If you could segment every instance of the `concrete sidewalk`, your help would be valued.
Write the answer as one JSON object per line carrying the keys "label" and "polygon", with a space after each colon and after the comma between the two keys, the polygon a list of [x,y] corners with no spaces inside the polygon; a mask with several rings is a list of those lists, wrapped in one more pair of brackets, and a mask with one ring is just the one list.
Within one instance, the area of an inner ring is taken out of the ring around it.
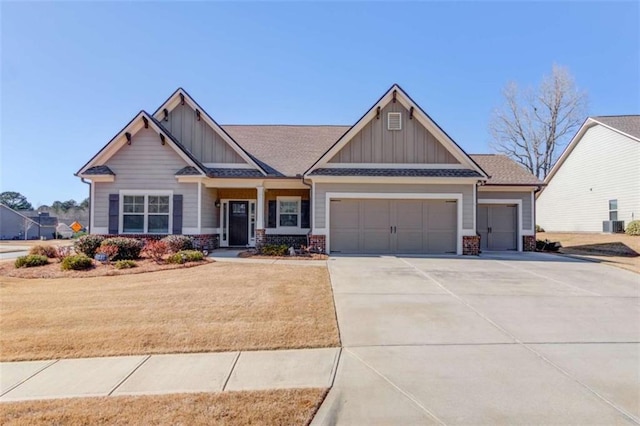
{"label": "concrete sidewalk", "polygon": [[313,349],[154,355],[128,356],[0,363],[0,402],[44,399],[125,395],[138,395],[201,392],[212,392],[296,388],[330,388],[335,374],[340,348]]}

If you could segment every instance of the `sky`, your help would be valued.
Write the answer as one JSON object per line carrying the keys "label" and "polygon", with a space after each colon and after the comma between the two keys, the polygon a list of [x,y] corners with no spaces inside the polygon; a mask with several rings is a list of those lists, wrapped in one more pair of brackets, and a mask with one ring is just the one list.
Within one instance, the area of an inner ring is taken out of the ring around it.
{"label": "sky", "polygon": [[640,1],[621,2],[505,2],[23,2],[0,2],[1,73],[0,84],[0,191],[20,191],[34,206],[72,199],[79,201],[88,196],[88,187],[73,175],[142,109],[152,112],[178,87],[184,87],[209,114],[221,124],[354,124],[393,83],[397,83],[468,153],[490,153],[488,125],[493,110],[502,104],[501,91],[510,80],[523,87],[535,87],[555,63],[569,68],[579,88],[589,93],[589,115],[640,114]]}

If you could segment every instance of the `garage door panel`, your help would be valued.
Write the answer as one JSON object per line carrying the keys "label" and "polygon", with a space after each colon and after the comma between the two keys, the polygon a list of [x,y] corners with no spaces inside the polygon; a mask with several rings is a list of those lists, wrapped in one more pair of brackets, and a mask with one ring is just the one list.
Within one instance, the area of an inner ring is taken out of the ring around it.
{"label": "garage door panel", "polygon": [[362,253],[388,253],[392,252],[391,241],[391,234],[387,228],[385,231],[367,230],[363,231],[362,248]]}
{"label": "garage door panel", "polygon": [[457,248],[456,239],[456,231],[432,231],[425,233],[426,239],[426,248],[425,252],[430,254],[447,253],[455,253]]}
{"label": "garage door panel", "polygon": [[457,227],[457,206],[456,202],[451,202],[443,200],[430,200],[428,208],[428,218],[427,223],[429,231],[434,230],[434,231],[443,230],[455,230]]}
{"label": "garage door panel", "polygon": [[422,229],[418,232],[411,231],[407,231],[401,232],[399,229],[396,235],[397,235],[397,252],[409,254],[410,253],[420,253],[424,252],[423,247],[424,247],[423,242],[424,239]]}
{"label": "garage door panel", "polygon": [[337,249],[331,251],[338,251],[344,253],[357,253],[361,252],[359,242],[360,234],[358,230],[353,231],[343,231],[331,232],[331,245]]}
{"label": "garage door panel", "polygon": [[383,200],[365,200],[360,201],[362,209],[362,225],[365,230],[371,229],[374,230],[385,229],[388,233],[391,219],[390,216],[390,209],[391,201]]}

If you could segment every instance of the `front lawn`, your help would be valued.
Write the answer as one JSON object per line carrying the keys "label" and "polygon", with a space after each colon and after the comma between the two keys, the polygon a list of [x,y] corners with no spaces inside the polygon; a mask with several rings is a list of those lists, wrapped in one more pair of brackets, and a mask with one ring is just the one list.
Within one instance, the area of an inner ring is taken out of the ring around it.
{"label": "front lawn", "polygon": [[28,279],[0,277],[0,360],[6,361],[165,353],[328,347],[334,347],[340,344],[328,273],[326,266],[298,266],[216,262],[198,267],[124,276],[58,279]]}
{"label": "front lawn", "polygon": [[3,420],[3,425],[49,424],[56,425],[109,425],[116,424],[149,425],[169,424],[174,425],[208,425],[212,424],[235,425],[305,425],[309,424],[326,395],[326,389],[289,389],[262,391],[186,394],[152,396],[85,398],[0,403],[0,416]]}

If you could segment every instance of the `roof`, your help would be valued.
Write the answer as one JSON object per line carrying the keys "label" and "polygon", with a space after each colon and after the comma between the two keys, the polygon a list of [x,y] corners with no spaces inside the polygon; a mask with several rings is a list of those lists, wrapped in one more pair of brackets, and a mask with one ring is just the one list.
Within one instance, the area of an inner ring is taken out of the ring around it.
{"label": "roof", "polygon": [[601,116],[589,117],[596,121],[633,137],[640,141],[640,115],[622,115],[618,116]]}
{"label": "roof", "polygon": [[468,169],[403,169],[359,168],[320,168],[311,172],[310,175],[315,176],[321,175],[324,176],[357,176],[380,177],[476,177],[478,178],[483,177],[477,171]]}
{"label": "roof", "polygon": [[479,164],[481,168],[489,174],[490,178],[487,180],[486,185],[541,185],[544,183],[523,167],[505,155],[497,154],[471,154],[470,156],[475,162]]}
{"label": "roof", "polygon": [[[347,126],[315,125],[223,125],[222,128],[242,147],[258,160],[285,176],[294,177],[301,174],[306,170],[319,158],[351,127]],[[274,174],[272,170],[268,174]]]}
{"label": "roof", "polygon": [[84,172],[84,174],[89,175],[115,175],[115,174],[108,166],[104,165],[98,165],[100,166],[95,166],[91,167]]}
{"label": "roof", "polygon": [[[213,178],[227,177],[232,178],[260,178],[265,176],[259,171],[254,169],[222,168],[208,168],[204,167],[207,176]],[[201,176],[201,173],[194,167],[188,166],[179,170],[175,175],[178,176]]]}
{"label": "roof", "polygon": [[0,203],[0,207],[6,209],[16,215],[20,216],[24,219],[29,221],[38,226],[40,226],[40,224],[27,216],[12,208],[4,204]]}

